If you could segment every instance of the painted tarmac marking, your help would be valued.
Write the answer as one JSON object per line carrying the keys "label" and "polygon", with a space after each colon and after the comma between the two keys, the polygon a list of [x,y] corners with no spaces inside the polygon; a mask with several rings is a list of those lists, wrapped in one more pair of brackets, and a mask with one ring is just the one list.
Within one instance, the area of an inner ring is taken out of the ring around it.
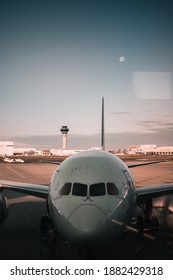
{"label": "painted tarmac marking", "polygon": [[22,178],[24,178],[26,177],[22,175],[18,172],[11,168],[12,167],[7,166],[7,167],[9,170],[17,175]]}

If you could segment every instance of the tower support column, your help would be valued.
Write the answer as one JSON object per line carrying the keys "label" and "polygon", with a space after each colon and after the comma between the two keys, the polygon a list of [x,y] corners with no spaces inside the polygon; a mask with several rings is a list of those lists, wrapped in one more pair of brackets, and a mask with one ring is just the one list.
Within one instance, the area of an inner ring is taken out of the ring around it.
{"label": "tower support column", "polygon": [[68,130],[69,132],[68,126],[61,126],[63,127],[59,130],[62,132],[63,140],[63,148],[62,146],[63,150],[65,150],[67,149],[67,136]]}

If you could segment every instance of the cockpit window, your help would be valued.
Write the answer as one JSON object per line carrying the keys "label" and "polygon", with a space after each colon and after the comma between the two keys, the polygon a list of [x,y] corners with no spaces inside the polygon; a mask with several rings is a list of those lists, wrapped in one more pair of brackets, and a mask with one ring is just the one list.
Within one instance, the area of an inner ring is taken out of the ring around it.
{"label": "cockpit window", "polygon": [[105,184],[103,183],[96,183],[98,184],[94,184],[90,185],[90,196],[102,196],[106,194],[105,188]]}
{"label": "cockpit window", "polygon": [[79,183],[74,183],[73,186],[72,195],[77,196],[87,196],[87,185]]}
{"label": "cockpit window", "polygon": [[66,183],[62,188],[60,192],[61,195],[69,195],[71,191],[71,189],[72,183]]}
{"label": "cockpit window", "polygon": [[107,191],[108,195],[118,195],[119,194],[119,190],[118,189],[114,183],[107,183]]}

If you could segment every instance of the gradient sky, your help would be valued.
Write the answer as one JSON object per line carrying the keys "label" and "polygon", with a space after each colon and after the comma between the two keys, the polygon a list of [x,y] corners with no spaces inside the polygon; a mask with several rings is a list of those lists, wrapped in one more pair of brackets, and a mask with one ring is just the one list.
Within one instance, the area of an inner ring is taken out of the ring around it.
{"label": "gradient sky", "polygon": [[[131,144],[144,144],[173,145],[173,6],[173,2],[168,0],[107,0],[103,1],[91,0],[71,0],[9,1],[1,1],[0,17],[0,140],[13,140],[30,146],[61,147],[60,136],[55,140],[62,125],[68,125],[70,129],[69,136],[69,148],[86,148],[99,145],[101,106],[101,97],[105,96],[105,129],[107,134],[106,143],[107,148],[125,147]],[[126,57],[124,63],[119,60],[120,56]]]}

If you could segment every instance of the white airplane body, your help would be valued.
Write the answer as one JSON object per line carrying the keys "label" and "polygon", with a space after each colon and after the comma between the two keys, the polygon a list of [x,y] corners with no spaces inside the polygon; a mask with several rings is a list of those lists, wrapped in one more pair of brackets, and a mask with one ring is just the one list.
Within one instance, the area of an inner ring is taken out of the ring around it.
{"label": "white airplane body", "polygon": [[112,218],[121,221],[125,226],[130,220],[132,216],[126,213],[132,213],[132,210],[136,202],[136,197],[134,194],[134,186],[132,178],[125,164],[116,157],[104,151],[85,151],[87,152],[82,152],[65,160],[57,169],[53,175],[48,200],[50,214],[56,227],[62,235],[73,243],[85,245],[92,243],[94,244],[110,240],[120,234],[125,229],[112,222]]}
{"label": "white airplane body", "polygon": [[3,158],[3,161],[8,163],[12,163],[13,161],[13,159],[9,158]]}
{"label": "white airplane body", "polygon": [[[3,188],[6,188],[28,194],[30,194],[47,199],[48,211],[49,216],[56,230],[66,239],[78,246],[91,246],[103,244],[114,239],[122,233],[126,228],[134,214],[134,210],[137,205],[143,209],[146,220],[151,218],[150,208],[152,199],[156,197],[160,197],[166,195],[173,194],[173,183],[169,184],[149,187],[135,188],[134,180],[129,170],[129,168],[156,163],[158,162],[141,163],[128,166],[116,156],[109,153],[103,150],[98,151],[85,151],[71,156],[62,162],[57,168],[52,177],[50,186],[37,185],[0,180],[0,224],[4,221],[8,212],[8,205],[7,200],[3,193]],[[102,135],[102,146],[104,146],[104,138]],[[104,124],[102,126],[104,131]]]}
{"label": "white airplane body", "polygon": [[9,163],[24,163],[24,160],[23,160],[19,158],[9,158],[5,157],[7,158],[3,158],[3,161]]}

